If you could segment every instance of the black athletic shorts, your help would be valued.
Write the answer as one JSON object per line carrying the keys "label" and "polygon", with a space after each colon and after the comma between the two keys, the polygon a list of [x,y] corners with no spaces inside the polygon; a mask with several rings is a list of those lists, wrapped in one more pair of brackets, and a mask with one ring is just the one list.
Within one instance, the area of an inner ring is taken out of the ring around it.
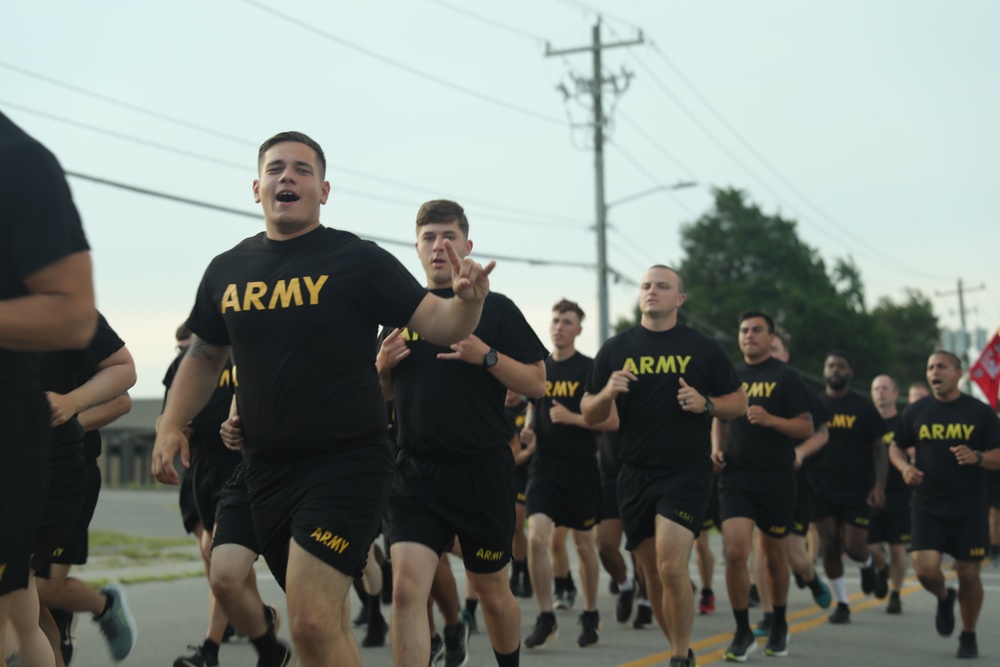
{"label": "black athletic shorts", "polygon": [[527,516],[538,513],[548,516],[556,525],[578,530],[590,530],[601,520],[601,485],[596,458],[592,456],[572,458],[546,458],[535,454],[531,471],[531,479],[527,491]]}
{"label": "black athletic shorts", "polygon": [[626,538],[626,550],[633,550],[647,539],[655,536],[655,517],[660,515],[688,529],[697,537],[708,504],[711,487],[712,463],[706,455],[704,460],[686,466],[651,468],[636,468],[624,463],[620,472],[618,489],[620,514]]}
{"label": "black athletic shorts", "polygon": [[4,565],[0,577],[0,596],[27,587],[30,564],[47,485],[49,448],[51,444],[51,419],[49,406],[44,393],[37,381],[18,385],[0,385],[0,424],[3,430],[2,459],[0,466],[0,564]]}
{"label": "black athletic shorts", "polygon": [[868,532],[868,544],[875,544],[886,542],[892,545],[909,543],[911,539],[911,529],[910,492],[908,488],[886,495],[886,503],[883,508],[871,510]]}
{"label": "black athletic shorts", "polygon": [[522,505],[526,504],[526,493],[529,477],[529,461],[515,467],[515,496],[516,502]]}
{"label": "black athletic shorts", "polygon": [[911,552],[928,550],[951,554],[958,561],[974,562],[983,560],[987,556],[988,536],[988,509],[984,506],[971,507],[966,515],[959,517],[940,517],[918,509],[911,509],[911,519],[912,535],[909,549]]}
{"label": "black athletic shorts", "polygon": [[508,446],[464,457],[434,458],[416,456],[402,449],[396,456],[396,473],[389,502],[388,519],[390,545],[402,542],[413,542],[425,545],[440,555],[448,550],[450,542],[456,535],[461,546],[465,566],[470,572],[486,574],[502,570],[508,564],[515,526],[514,473],[513,455]]}
{"label": "black athletic shorts", "polygon": [[243,461],[242,453],[224,448],[214,447],[209,449],[195,449],[190,470],[192,477],[194,500],[198,517],[205,530],[211,532],[215,525],[217,509],[225,484],[236,468]]}
{"label": "black athletic shorts", "polygon": [[830,517],[836,517],[843,525],[850,525],[864,529],[868,528],[871,508],[868,504],[867,499],[870,487],[857,486],[854,490],[833,492],[821,486],[815,489],[814,498],[814,520],[818,521]]}
{"label": "black athletic shorts", "polygon": [[305,550],[347,576],[360,576],[366,561],[368,550],[376,535],[385,510],[392,479],[392,462],[388,438],[357,443],[354,447],[339,448],[298,461],[278,463],[256,461],[251,457],[247,464],[247,489],[256,533],[260,542],[261,552],[280,586],[285,587],[290,537]]}
{"label": "black athletic shorts", "polygon": [[196,506],[194,494],[193,472],[190,468],[182,471],[182,475],[180,485],[178,498],[182,521],[186,533],[190,534],[194,534],[198,525],[201,523]]}
{"label": "black athletic shorts", "polygon": [[63,544],[54,550],[51,560],[52,564],[75,565],[81,565],[86,563],[89,555],[89,526],[95,511],[102,483],[101,472],[96,460],[86,456],[83,474],[84,480],[84,488],[80,511]]}
{"label": "black athletic shorts", "polygon": [[741,517],[753,520],[763,533],[773,538],[785,538],[792,524],[796,489],[795,470],[789,467],[765,470],[750,470],[727,467],[722,471],[719,484],[720,514],[723,522],[731,518]]}
{"label": "black athletic shorts", "polygon": [[987,471],[986,474],[987,501],[988,507],[1000,509],[1000,471]]}
{"label": "black athletic shorts", "polygon": [[257,536],[255,532],[246,483],[246,465],[240,462],[224,485],[217,508],[213,547],[228,544],[241,545],[257,554],[261,553]]}
{"label": "black athletic shorts", "polygon": [[618,507],[617,477],[609,479],[607,478],[602,478],[601,485],[601,512],[602,520],[620,519],[620,511]]}
{"label": "black athletic shorts", "polygon": [[701,526],[703,530],[711,530],[713,527],[721,531],[722,521],[720,510],[719,485],[719,475],[713,472],[708,506],[707,506]]}
{"label": "black athletic shorts", "polygon": [[796,497],[792,515],[792,522],[790,528],[790,533],[803,537],[807,535],[810,523],[814,520],[814,504],[812,488],[806,474],[801,469],[796,472]]}
{"label": "black athletic shorts", "polygon": [[83,454],[83,440],[76,443],[53,446],[49,456],[49,484],[36,537],[32,565],[39,577],[48,578],[50,573],[50,565],[57,549],[64,545],[82,509],[85,487],[85,458]]}

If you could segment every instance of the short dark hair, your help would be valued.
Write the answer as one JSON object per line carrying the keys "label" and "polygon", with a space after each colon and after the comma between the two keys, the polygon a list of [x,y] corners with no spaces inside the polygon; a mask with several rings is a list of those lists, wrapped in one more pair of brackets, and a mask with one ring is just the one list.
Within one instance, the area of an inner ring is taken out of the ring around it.
{"label": "short dark hair", "polygon": [[843,350],[835,349],[828,352],[825,359],[829,359],[831,357],[839,357],[845,359],[849,367],[853,370],[853,360],[850,354]]}
{"label": "short dark hair", "polygon": [[563,298],[553,306],[552,310],[559,312],[561,314],[568,312],[573,312],[577,314],[581,324],[585,316],[584,312],[578,303]]}
{"label": "short dark hair", "polygon": [[446,223],[457,222],[459,227],[466,239],[468,239],[469,231],[469,223],[462,206],[451,200],[440,199],[425,202],[419,208],[416,219],[416,225],[418,229],[422,226],[435,223]]}
{"label": "short dark hair", "polygon": [[277,134],[264,141],[259,148],[258,157],[258,168],[259,170],[265,154],[270,148],[277,144],[285,142],[292,142],[301,143],[313,149],[316,154],[319,161],[321,178],[325,178],[326,164],[326,160],[324,152],[321,146],[317,142],[307,135],[301,132],[293,131],[286,131]]}
{"label": "short dark hair", "polygon": [[776,326],[771,334],[780,340],[784,348],[788,352],[790,352],[790,344],[791,336],[782,326]]}
{"label": "short dark hair", "polygon": [[187,326],[186,322],[179,326],[176,330],[175,335],[175,341],[181,341],[190,338],[193,334],[192,330]]}
{"label": "short dark hair", "polygon": [[650,267],[646,271],[653,269],[665,269],[675,273],[677,277],[678,281],[678,292],[683,293],[684,291],[684,281],[683,277],[679,271],[669,266],[661,264],[655,264]]}
{"label": "short dark hair", "polygon": [[959,357],[953,353],[949,351],[943,350],[936,350],[929,356],[942,355],[948,357],[951,361],[956,370],[962,371],[962,363]]}
{"label": "short dark hair", "polygon": [[774,333],[775,327],[773,319],[768,315],[762,311],[754,310],[749,310],[744,312],[739,316],[738,325],[749,319],[758,318],[764,319],[767,324],[769,334],[770,333]]}

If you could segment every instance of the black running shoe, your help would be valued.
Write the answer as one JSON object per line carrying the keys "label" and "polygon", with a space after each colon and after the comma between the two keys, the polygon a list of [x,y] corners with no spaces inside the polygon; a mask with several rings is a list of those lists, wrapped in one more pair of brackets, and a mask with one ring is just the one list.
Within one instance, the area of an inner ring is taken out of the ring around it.
{"label": "black running shoe", "polygon": [[632,613],[633,602],[637,587],[633,584],[632,589],[625,591],[619,591],[617,600],[615,614],[617,622],[622,623],[626,623],[629,619]]}
{"label": "black running shoe", "polygon": [[580,615],[579,622],[582,627],[582,631],[577,640],[577,646],[581,648],[592,646],[597,644],[599,640],[600,621],[599,614],[596,610],[594,611],[585,611]]}
{"label": "black running shoe", "polygon": [[846,624],[851,622],[850,612],[850,608],[848,604],[838,602],[836,607],[833,613],[829,615],[828,620],[830,624]]}
{"label": "black running shoe", "polygon": [[51,614],[59,630],[60,638],[60,649],[63,659],[64,664],[68,666],[72,658],[74,650],[73,639],[73,631],[76,620],[75,613],[60,609],[50,609]]}
{"label": "black running shoe", "polygon": [[618,584],[612,578],[609,583],[609,591],[612,595],[616,595],[620,593],[620,589]]}
{"label": "black running shoe", "polygon": [[898,591],[893,591],[890,596],[886,609],[886,614],[902,614],[901,601]]}
{"label": "black running shoe", "polygon": [[797,588],[801,589],[805,588],[807,584],[806,580],[799,574],[793,571],[793,575]]}
{"label": "black running shoe", "polygon": [[264,605],[264,612],[265,620],[269,630],[276,636],[277,636],[281,623],[280,615],[276,607],[268,605]]}
{"label": "black running shoe", "polygon": [[204,650],[202,646],[188,645],[188,649],[193,652],[186,656],[179,656],[173,663],[174,667],[218,667],[219,663],[217,653],[213,656],[210,652]]}
{"label": "black running shoe", "polygon": [[368,621],[366,630],[366,634],[362,641],[361,645],[366,648],[385,646],[385,642],[388,626],[383,616],[379,613],[373,620]]}
{"label": "black running shoe", "polygon": [[764,649],[764,654],[768,656],[777,657],[784,657],[788,656],[788,651],[789,635],[787,626],[780,629],[776,628],[772,628],[770,635]]}
{"label": "black running shoe", "polygon": [[878,585],[879,574],[873,563],[868,567],[860,567],[861,590],[867,595],[872,594],[876,589]]}
{"label": "black running shoe", "polygon": [[957,652],[957,658],[978,658],[978,647],[975,633],[971,633],[961,632],[959,639],[959,646]]}
{"label": "black running shoe", "polygon": [[443,661],[444,655],[444,642],[440,635],[436,634],[431,638],[430,650],[429,667],[434,667]]}
{"label": "black running shoe", "polygon": [[469,662],[468,641],[470,629],[468,625],[462,622],[460,622],[454,626],[447,626],[444,630],[445,662],[445,667],[463,667]]}
{"label": "black running shoe", "polygon": [[547,613],[542,613],[537,617],[535,626],[531,633],[524,641],[525,646],[531,649],[543,647],[558,636],[558,625],[553,612]]}
{"label": "black running shoe", "polygon": [[635,619],[633,621],[633,629],[642,629],[652,624],[653,622],[653,618],[651,608],[648,604],[637,604]]}
{"label": "black running shoe", "polygon": [[725,650],[724,657],[726,661],[746,662],[749,655],[755,652],[757,649],[756,639],[751,631],[743,633],[737,633],[729,647]]}
{"label": "black running shoe", "polygon": [[935,619],[935,626],[938,633],[942,636],[946,637],[951,635],[954,631],[955,623],[954,608],[957,596],[957,592],[955,588],[948,588],[946,594],[946,599],[938,601]]}
{"label": "black running shoe", "polygon": [[878,579],[874,591],[875,597],[879,599],[883,599],[889,594],[889,566],[885,565],[884,567],[878,570]]}
{"label": "black running shoe", "polygon": [[295,664],[295,656],[292,648],[280,641],[277,642],[282,652],[269,658],[259,657],[256,667],[290,667]]}

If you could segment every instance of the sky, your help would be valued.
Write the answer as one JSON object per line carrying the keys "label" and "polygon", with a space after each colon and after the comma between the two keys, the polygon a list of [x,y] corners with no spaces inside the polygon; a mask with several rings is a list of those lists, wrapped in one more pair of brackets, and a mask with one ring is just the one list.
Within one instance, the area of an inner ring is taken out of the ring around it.
{"label": "sky", "polygon": [[[593,356],[599,346],[591,99],[573,81],[592,77],[590,52],[546,57],[546,51],[589,46],[599,16],[603,42],[644,42],[605,50],[602,56],[606,87],[605,197],[609,204],[608,258],[611,268],[636,282],[651,263],[681,263],[680,230],[712,207],[711,187],[738,187],[766,211],[798,220],[798,234],[829,262],[851,255],[860,268],[870,307],[882,296],[901,301],[909,287],[929,295],[943,328],[959,328],[958,299],[953,293],[963,280],[969,328],[1000,326],[1000,289],[995,270],[1000,238],[992,192],[1000,146],[1000,86],[999,3],[988,0],[813,0],[707,0],[696,2],[621,0],[368,0],[364,2],[224,0],[139,3],[126,0],[0,0],[0,109],[61,159],[93,250],[98,305],[137,360],[136,397],[162,396],[162,376],[174,354],[173,332],[189,313],[199,280],[211,258],[264,228],[251,194],[259,143],[281,130],[301,130],[324,146],[333,195],[320,216],[323,224],[381,240],[423,282],[423,273],[413,248],[415,212],[424,200],[449,197],[463,204],[470,219],[473,256],[483,262],[500,257],[491,288],[513,298],[545,343],[551,305],[564,297],[578,301],[587,313],[578,349]],[[630,314],[637,297],[635,285],[610,280],[610,322]],[[248,213],[243,216],[156,197],[89,180],[94,178]],[[672,191],[652,189],[692,180],[697,186]]]}

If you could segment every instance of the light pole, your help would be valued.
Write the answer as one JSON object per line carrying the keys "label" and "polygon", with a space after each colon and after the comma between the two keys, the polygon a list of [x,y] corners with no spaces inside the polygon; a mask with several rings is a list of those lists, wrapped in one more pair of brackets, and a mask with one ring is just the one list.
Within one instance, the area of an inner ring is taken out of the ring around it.
{"label": "light pole", "polygon": [[610,337],[609,304],[607,282],[608,269],[606,257],[606,245],[607,213],[610,208],[623,204],[657,192],[678,190],[697,186],[697,182],[689,181],[680,181],[670,185],[660,185],[611,202],[602,202],[602,208],[597,227],[597,241],[598,253],[597,264],[599,287],[598,295],[599,307],[599,330],[600,342],[606,341]]}

